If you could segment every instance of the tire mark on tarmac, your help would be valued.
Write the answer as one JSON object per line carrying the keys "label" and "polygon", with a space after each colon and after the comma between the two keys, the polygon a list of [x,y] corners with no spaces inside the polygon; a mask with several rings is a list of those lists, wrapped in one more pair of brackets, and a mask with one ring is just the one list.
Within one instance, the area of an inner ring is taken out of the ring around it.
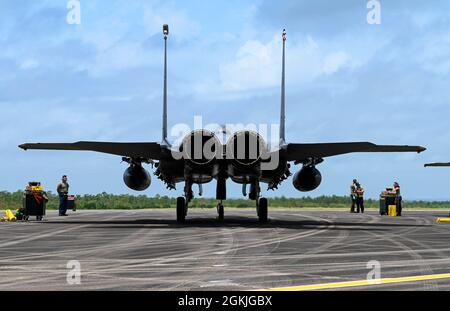
{"label": "tire mark on tarmac", "polygon": [[[348,230],[343,229],[339,231],[337,236],[331,237],[329,241],[316,247],[314,247],[303,253],[296,259],[301,259],[305,256],[316,254],[326,251],[330,249],[336,245],[338,245],[348,238],[349,234],[350,235]],[[294,273],[294,274],[290,271],[293,266],[298,267],[298,260],[297,260],[289,264],[285,265],[282,267],[278,264],[276,265],[277,271],[274,272],[280,274],[280,272],[281,268],[288,269],[288,272],[281,273],[287,278],[290,279],[291,284],[295,280],[292,278],[296,278],[299,276]],[[301,274],[304,276],[316,278],[318,277],[321,278],[328,277],[323,275],[323,268],[315,272],[322,273],[317,275],[312,274],[311,271]],[[331,220],[322,218],[319,219],[326,220],[330,224],[327,228],[326,232],[327,231],[333,228],[337,228],[336,221],[336,217],[332,216]],[[294,214],[284,213],[283,215],[290,217],[298,216],[298,214]],[[259,285],[253,283],[251,288],[258,288]],[[374,222],[379,221],[375,218],[373,216],[370,222]],[[263,285],[264,281],[260,282],[257,283]],[[268,281],[269,285],[272,281]],[[273,260],[273,256],[271,259]]]}
{"label": "tire mark on tarmac", "polygon": [[[43,232],[38,235],[29,237],[27,238],[23,238],[12,241],[2,243],[2,248],[9,246],[20,244],[25,243],[23,242],[28,242],[40,239],[40,238],[44,238],[52,236],[59,234],[68,232],[85,227],[90,225],[85,225],[71,226],[71,227],[64,229],[63,229],[56,231],[52,230]],[[110,220],[118,217],[119,216],[114,216],[110,218]]]}
{"label": "tire mark on tarmac", "polygon": [[[126,258],[121,259],[105,258],[86,258],[82,261],[88,263],[88,269],[84,271],[88,277],[87,282],[83,282],[83,289],[116,288],[123,286],[134,288],[145,288],[149,286],[153,288],[164,289],[191,288],[197,285],[207,277],[216,277],[217,273],[211,264],[224,262],[233,263],[243,263],[248,262],[246,266],[231,264],[227,267],[218,269],[221,274],[228,273],[243,286],[247,286],[245,280],[248,275],[244,273],[249,266],[255,264],[259,270],[269,272],[272,267],[270,261],[278,260],[282,261],[287,259],[300,260],[304,258],[329,258],[336,261],[336,257],[345,258],[348,254],[338,254],[334,253],[320,254],[326,250],[323,244],[303,254],[283,254],[277,250],[282,242],[296,241],[294,235],[290,234],[284,237],[290,239],[283,241],[283,235],[290,229],[271,228],[271,235],[277,235],[268,240],[263,238],[268,232],[262,233],[264,226],[255,225],[241,230],[231,227],[218,227],[206,233],[191,235],[191,241],[195,242],[195,235],[204,243],[198,245],[205,248],[199,250],[197,246],[191,251],[183,253],[183,249],[176,249],[176,253],[174,258],[167,260],[168,256],[161,257],[159,253],[157,258],[140,259]],[[145,227],[132,233],[137,239],[131,245],[124,240],[107,240],[111,244],[101,246],[102,256],[113,255],[108,252],[108,247],[113,251],[118,249],[122,252],[131,251],[145,247],[162,245],[165,235],[161,235],[164,231]],[[57,259],[34,261],[33,265],[43,269],[39,272],[45,272],[44,281],[53,280],[57,282],[61,281],[58,275],[48,275],[49,272],[56,272],[50,268]],[[354,269],[356,263],[347,263],[341,264],[335,262],[322,264],[304,264],[309,267],[316,266],[308,273],[322,272],[325,266],[338,269]],[[28,281],[29,285],[39,287],[43,280],[37,272],[25,277],[20,271],[20,280]],[[400,260],[383,262],[384,266],[404,266],[417,267],[417,262],[405,262]],[[262,243],[259,249],[262,254],[252,255],[242,255],[253,244],[256,238],[256,243]],[[324,223],[316,228],[308,231],[297,232],[299,240],[307,236],[302,235],[332,227]],[[421,258],[430,267],[445,264],[445,259],[433,260]],[[211,253],[211,245],[223,244],[227,243],[226,247],[219,245],[213,252],[225,251],[220,257]],[[436,251],[426,247],[415,251],[419,254],[437,253]],[[9,281],[17,280],[17,275],[7,273],[4,285]],[[193,278],[178,285],[179,279],[183,279],[184,274],[188,278],[196,275],[197,284]],[[171,239],[170,247],[182,240],[182,236]],[[99,249],[94,246],[89,248],[89,252],[83,254],[83,258]],[[394,253],[401,254],[408,254],[412,249],[402,249]],[[189,226],[184,226],[180,228],[171,228],[185,233]],[[414,229],[420,230],[420,227],[399,230],[414,233]],[[241,234],[244,234],[244,241],[249,235],[253,236],[242,244]],[[90,225],[88,243],[93,238]],[[371,216],[370,222],[375,222],[381,219]],[[156,237],[161,239],[155,244],[150,242]],[[367,252],[363,255],[378,254],[381,252]],[[450,248],[441,248],[440,252],[450,251]],[[217,284],[218,286],[235,286],[228,284]],[[203,240],[211,234],[212,240]],[[362,239],[368,241],[373,241],[373,235],[368,239]],[[335,222],[328,220],[328,224],[335,225]],[[134,282],[132,284],[124,282],[121,280]],[[398,230],[390,234],[399,234]],[[295,214],[301,218],[305,215]],[[344,228],[342,232],[350,232]],[[440,233],[446,232],[439,229]],[[92,230],[97,231],[96,226]],[[327,242],[332,244],[334,240]],[[111,279],[115,280],[111,285]],[[269,242],[266,246],[264,242]]]}
{"label": "tire mark on tarmac", "polygon": [[[318,234],[322,233],[328,230],[333,226],[332,222],[326,219],[320,217],[303,215],[295,214],[282,214],[282,216],[297,217],[311,219],[317,221],[323,222],[327,225],[320,225],[320,228],[312,229],[306,232],[298,233],[284,237],[279,237],[279,233],[282,233],[288,229],[281,230],[277,233],[277,237],[268,240],[266,239],[260,242],[250,241],[242,245],[232,248],[233,252],[226,256],[228,261],[236,261],[236,258],[243,258],[241,257],[237,257],[238,252],[245,250],[252,249],[257,247],[261,249],[265,246],[267,246],[275,244],[275,247],[268,250],[263,254],[252,255],[256,258],[258,262],[264,262],[264,260],[271,259],[273,251],[277,249],[281,243],[296,240]],[[238,281],[247,276],[241,274],[239,275],[235,275],[233,279],[234,281]],[[266,266],[263,270],[263,275],[267,275],[271,272],[266,270],[271,267]],[[253,263],[251,267],[257,267],[260,271],[261,269],[258,264],[258,263]],[[257,237],[261,236],[259,231],[256,231]],[[277,220],[281,220],[273,217],[270,219]],[[272,269],[272,273],[278,273],[278,271],[273,271]],[[249,287],[247,284],[243,286]]]}
{"label": "tire mark on tarmac", "polygon": [[[307,237],[321,233],[330,229],[313,229],[308,232],[297,233],[281,238],[278,237],[269,239],[269,240],[266,239],[260,242],[250,241],[244,244],[240,244],[238,239],[232,239],[232,244],[228,247],[228,251],[223,249],[222,250],[221,259],[216,259],[216,262],[222,262],[225,260],[233,260],[238,252],[245,250],[256,248],[256,247],[261,248],[261,247],[275,244],[279,245],[281,243],[301,238]],[[307,218],[315,220],[319,220],[328,224],[332,223],[329,220],[313,216],[299,215],[294,216],[299,217]],[[183,284],[184,285],[199,283],[204,279],[201,277]],[[260,226],[251,229],[253,230],[258,229],[257,233],[257,237],[261,236],[260,231],[265,226]],[[265,258],[264,255],[258,254],[257,258],[261,259]],[[228,230],[231,234],[232,237],[236,236],[234,231]],[[202,254],[197,252],[194,254],[198,256]],[[221,252],[219,250],[216,254]],[[177,289],[180,286],[176,286]],[[271,218],[275,220],[275,218]]]}
{"label": "tire mark on tarmac", "polygon": [[[383,235],[379,236],[372,232],[369,232],[369,234],[378,238],[386,241],[396,245],[407,252],[408,254],[414,261],[421,271],[422,275],[430,275],[434,273],[432,269],[426,262],[422,256],[413,249],[404,243],[398,240],[402,237],[397,234],[387,233],[388,236]],[[424,290],[431,289],[437,289],[437,284],[435,280],[424,281]],[[405,232],[406,233],[410,234],[419,230],[420,230],[420,227],[416,227]],[[412,218],[417,224],[423,224],[424,222],[422,219]]]}
{"label": "tire mark on tarmac", "polygon": [[[128,238],[122,239],[112,241],[108,240],[104,245],[95,245],[91,247],[83,247],[80,249],[76,249],[79,255],[87,255],[91,253],[97,253],[106,250],[111,250],[113,246],[119,248],[119,246],[122,250],[129,249],[133,249],[140,245],[143,248],[148,246],[165,245],[171,242],[178,241],[182,243],[211,235],[211,233],[194,234],[186,238],[185,236],[169,239],[167,240],[165,236],[156,243],[152,242],[148,245],[151,240],[147,238],[149,234],[154,234],[155,232],[151,230],[153,228],[149,227],[140,229],[140,232],[146,234],[146,236],[143,235],[136,240],[130,242]],[[35,254],[23,256],[16,256],[4,257],[1,259],[8,259],[12,260],[23,259],[33,259],[57,255],[60,256],[73,253],[74,250],[64,250],[66,251],[53,252],[39,255]],[[39,236],[40,237],[47,237],[49,233],[54,233],[49,235],[49,236],[86,227],[94,227],[95,230],[102,227],[96,227],[91,224],[85,224],[80,226],[68,228],[68,229],[56,231],[51,231]],[[237,232],[242,232],[253,229],[242,229]],[[27,241],[22,239],[15,244]],[[130,235],[138,235],[140,234],[135,232]],[[106,221],[114,219],[110,218],[105,220]],[[115,216],[114,218],[116,218],[121,216]],[[81,236],[84,238],[87,236]],[[36,239],[34,238],[30,240]]]}

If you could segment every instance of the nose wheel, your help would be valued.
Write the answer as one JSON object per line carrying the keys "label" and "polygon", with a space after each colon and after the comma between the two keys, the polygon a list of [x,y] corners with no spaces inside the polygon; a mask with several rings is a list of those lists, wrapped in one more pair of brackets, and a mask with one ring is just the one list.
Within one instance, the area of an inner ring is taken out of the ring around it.
{"label": "nose wheel", "polygon": [[218,219],[219,221],[223,221],[224,219],[224,207],[222,203],[223,202],[221,202],[217,204]]}
{"label": "nose wheel", "polygon": [[267,198],[264,198],[264,197],[257,200],[257,212],[258,218],[260,223],[267,223],[268,219],[268,202]]}

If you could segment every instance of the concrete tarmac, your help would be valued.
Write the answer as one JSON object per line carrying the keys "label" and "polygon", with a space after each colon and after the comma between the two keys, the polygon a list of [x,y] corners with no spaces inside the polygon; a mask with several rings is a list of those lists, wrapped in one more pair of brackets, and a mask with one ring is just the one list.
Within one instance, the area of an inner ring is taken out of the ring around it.
{"label": "concrete tarmac", "polygon": [[[262,225],[257,222],[256,213],[253,209],[225,210],[225,222],[216,221],[216,210],[190,210],[186,224],[180,225],[175,222],[175,209],[162,210],[110,211],[85,211],[69,212],[69,217],[59,217],[51,210],[42,222],[0,223],[0,290],[236,290],[253,290],[350,281],[366,280],[368,275],[379,262],[381,278],[397,278],[450,273],[450,224],[437,224],[435,218],[449,216],[447,211],[423,212],[405,210],[403,217],[380,216],[374,211],[363,214],[350,214],[344,211],[313,211],[269,209],[270,223]],[[332,290],[450,290],[450,278],[435,279],[428,277],[420,281],[374,284],[356,287],[339,287]],[[73,260],[78,261],[81,269],[81,284],[69,284],[67,277],[73,281],[73,266],[67,264]]]}

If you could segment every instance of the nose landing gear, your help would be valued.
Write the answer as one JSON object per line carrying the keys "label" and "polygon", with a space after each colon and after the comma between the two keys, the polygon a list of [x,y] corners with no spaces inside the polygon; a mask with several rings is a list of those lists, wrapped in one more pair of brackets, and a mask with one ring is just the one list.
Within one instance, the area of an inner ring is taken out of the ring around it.
{"label": "nose landing gear", "polygon": [[224,219],[224,207],[222,203],[222,201],[220,201],[217,205],[218,219],[219,221],[223,221]]}

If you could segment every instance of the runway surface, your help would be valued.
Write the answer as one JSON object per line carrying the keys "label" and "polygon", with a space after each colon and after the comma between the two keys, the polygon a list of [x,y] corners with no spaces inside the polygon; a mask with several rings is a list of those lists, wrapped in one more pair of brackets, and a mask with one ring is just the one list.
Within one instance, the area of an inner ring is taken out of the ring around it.
{"label": "runway surface", "polygon": [[[175,209],[162,210],[116,211],[78,211],[67,217],[59,217],[51,210],[43,222],[13,223],[0,223],[0,290],[251,290],[365,280],[374,266],[367,267],[368,261],[380,262],[381,279],[434,275],[450,273],[450,224],[436,224],[435,218],[448,215],[447,211],[429,212],[406,211],[404,216],[395,218],[377,215],[374,211],[362,215],[330,211],[270,210],[270,222],[264,225],[258,224],[254,209],[225,211],[226,220],[222,223],[216,220],[215,210],[190,210],[186,224],[178,225],[175,221]],[[426,276],[425,280],[352,287],[337,287],[332,290],[450,290],[450,278],[433,279]],[[68,261],[77,260],[81,266],[81,284],[68,285]]]}

